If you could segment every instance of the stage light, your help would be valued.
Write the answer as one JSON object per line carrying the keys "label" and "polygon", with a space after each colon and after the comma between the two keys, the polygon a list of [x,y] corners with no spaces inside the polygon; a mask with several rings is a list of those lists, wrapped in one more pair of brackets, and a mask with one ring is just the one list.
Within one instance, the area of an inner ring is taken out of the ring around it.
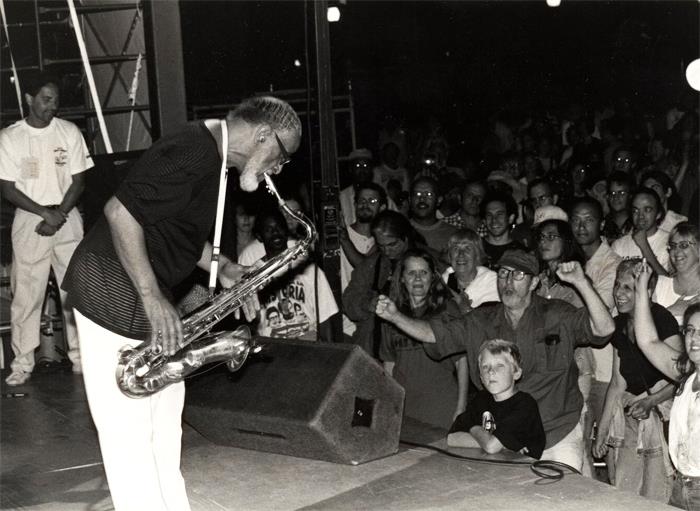
{"label": "stage light", "polygon": [[294,66],[297,67],[301,67],[301,61],[299,59],[295,59],[294,62]]}
{"label": "stage light", "polygon": [[337,22],[339,21],[341,16],[340,10],[338,7],[332,6],[334,7],[328,7],[327,12],[327,18],[328,22]]}
{"label": "stage light", "polygon": [[686,78],[690,86],[695,90],[700,91],[700,59],[696,59],[689,64],[686,69]]}
{"label": "stage light", "polygon": [[562,0],[546,0],[547,5],[550,7],[557,7],[560,5],[561,1]]}

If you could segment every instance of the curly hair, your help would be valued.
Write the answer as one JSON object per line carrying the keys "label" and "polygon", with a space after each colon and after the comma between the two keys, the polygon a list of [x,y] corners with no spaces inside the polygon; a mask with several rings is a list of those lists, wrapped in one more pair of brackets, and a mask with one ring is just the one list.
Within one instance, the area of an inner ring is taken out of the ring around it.
{"label": "curly hair", "polygon": [[393,274],[390,292],[390,297],[395,303],[398,309],[411,316],[412,315],[409,293],[404,284],[401,278],[405,270],[407,260],[410,258],[417,258],[422,259],[427,262],[431,275],[431,281],[427,299],[427,308],[424,314],[430,314],[438,311],[442,309],[450,298],[450,293],[442,280],[441,276],[437,270],[437,266],[434,258],[425,249],[414,248],[406,251],[402,257]]}

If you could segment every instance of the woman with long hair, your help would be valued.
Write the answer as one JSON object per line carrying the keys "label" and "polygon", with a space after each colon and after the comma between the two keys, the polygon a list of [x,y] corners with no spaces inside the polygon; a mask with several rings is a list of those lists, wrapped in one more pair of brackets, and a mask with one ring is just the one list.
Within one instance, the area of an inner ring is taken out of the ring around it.
{"label": "woman with long hair", "polygon": [[579,308],[583,306],[583,302],[573,287],[559,280],[556,274],[560,262],[577,261],[583,266],[585,265],[585,258],[573,235],[572,229],[568,223],[562,220],[550,219],[535,225],[533,234],[535,246],[535,253],[540,263],[540,286],[537,291],[538,295],[548,299],[557,298],[566,301]]}
{"label": "woman with long hair", "polygon": [[678,333],[678,325],[672,314],[663,307],[649,301],[656,283],[656,275],[647,270],[650,275],[643,281],[637,276],[646,265],[640,257],[621,261],[618,267],[614,290],[614,300],[619,313],[615,320],[615,330],[610,341],[614,349],[612,377],[607,390],[602,414],[592,454],[598,457],[607,456],[608,471],[611,481],[616,487],[634,492],[657,501],[667,501],[669,496],[672,470],[662,424],[670,407],[674,388],[669,378],[653,366],[638,345],[638,340],[647,334],[647,326],[642,327],[636,315],[640,308],[635,302],[641,298],[648,312],[648,322],[663,343],[671,349],[670,353],[681,351],[682,344]]}
{"label": "woman with long hair", "polygon": [[[670,413],[669,436],[669,453],[675,469],[674,479],[669,504],[690,511],[700,511],[700,430],[700,303],[695,303],[685,308],[682,331],[684,343],[680,351],[661,341],[652,317],[650,302],[647,293],[637,293],[635,304],[635,329],[638,333],[637,344],[649,361],[660,371],[668,377],[680,383]],[[644,288],[652,273],[645,264],[637,276],[637,289]]]}
{"label": "woman with long hair", "polygon": [[[379,355],[386,369],[406,390],[404,412],[406,416],[447,430],[456,416],[466,408],[467,379],[465,370],[458,381],[457,370],[463,355],[436,362],[425,353],[421,342],[410,338],[388,323],[383,323]],[[389,295],[401,312],[415,318],[426,318],[444,312],[450,302],[450,294],[440,277],[433,257],[424,249],[409,249],[404,253],[395,270]],[[462,383],[463,392],[459,392],[458,383]]]}

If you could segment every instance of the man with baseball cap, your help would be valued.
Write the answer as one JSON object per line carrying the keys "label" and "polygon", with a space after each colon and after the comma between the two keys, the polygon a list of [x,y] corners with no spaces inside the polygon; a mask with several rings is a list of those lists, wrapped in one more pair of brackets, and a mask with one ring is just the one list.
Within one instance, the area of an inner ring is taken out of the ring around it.
{"label": "man with baseball cap", "polygon": [[578,262],[563,262],[557,271],[559,278],[575,287],[583,299],[586,307],[578,309],[563,301],[555,299],[547,300],[533,293],[539,284],[539,265],[535,256],[522,250],[508,250],[499,261],[497,287],[502,302],[477,308],[466,316],[454,317],[441,316],[427,321],[413,319],[399,312],[393,302],[385,296],[380,296],[375,313],[416,339],[425,342],[424,347],[431,357],[439,359],[455,353],[467,352],[468,372],[477,388],[482,389],[478,359],[479,346],[487,339],[500,338],[511,341],[518,345],[523,357],[522,363],[523,375],[519,382],[519,389],[532,395],[538,403],[547,439],[542,459],[559,461],[581,470],[583,462],[583,445],[582,430],[579,421],[582,409],[583,399],[578,387],[578,371],[574,358],[574,349],[580,345],[603,345],[614,330],[614,323],[607,308],[591,285]]}

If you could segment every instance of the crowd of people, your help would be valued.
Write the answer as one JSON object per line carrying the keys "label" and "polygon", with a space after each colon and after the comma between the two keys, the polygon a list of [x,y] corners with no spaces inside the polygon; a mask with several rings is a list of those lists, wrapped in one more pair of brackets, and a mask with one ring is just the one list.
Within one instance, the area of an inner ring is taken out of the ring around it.
{"label": "crowd of people", "polygon": [[[687,509],[700,510],[700,344],[700,233],[698,229],[698,111],[682,102],[657,117],[639,116],[627,102],[589,111],[574,104],[561,114],[494,115],[478,152],[468,159],[462,150],[450,151],[450,135],[434,122],[418,136],[399,128],[380,132],[376,162],[370,149],[353,149],[342,172],[340,243],[342,300],[337,302],[322,268],[311,254],[280,272],[245,311],[259,335],[315,342],[349,342],[360,346],[406,389],[405,416],[444,430],[449,445],[482,448],[487,454],[507,450],[564,463],[594,478],[594,459],[606,459],[610,484]],[[52,266],[75,314],[80,341],[69,338],[75,373],[83,373],[115,505],[128,508],[132,485],[146,487],[154,508],[189,508],[179,468],[180,417],[185,386],[175,385],[139,405],[120,395],[113,382],[113,351],[127,342],[150,341],[172,354],[183,341],[180,317],[207,298],[206,275],[213,253],[207,238],[213,226],[220,165],[239,168],[241,188],[229,199],[223,231],[219,281],[225,287],[234,285],[246,268],[280,254],[302,237],[297,220],[251,196],[264,172],[277,174],[300,144],[301,124],[290,106],[272,97],[247,100],[225,120],[198,121],[157,142],[135,165],[84,239],[75,206],[91,158],[71,127],[56,120],[58,85],[47,77],[26,94],[30,117],[0,133],[0,177],[4,195],[18,207],[13,235],[15,283],[30,279],[35,283],[16,286],[12,320],[15,357],[7,385],[22,385],[30,378],[38,336],[38,292]],[[134,450],[122,450],[111,422],[115,414],[131,418],[138,449],[152,458],[139,473],[126,473]],[[294,211],[311,213],[304,189],[283,191],[288,206]],[[38,141],[51,135],[66,149],[44,155]],[[343,339],[335,338],[331,325],[335,315],[342,315]],[[50,188],[43,186],[45,166],[53,169]],[[177,488],[166,499],[152,488]],[[159,426],[158,441],[150,432]]]}

